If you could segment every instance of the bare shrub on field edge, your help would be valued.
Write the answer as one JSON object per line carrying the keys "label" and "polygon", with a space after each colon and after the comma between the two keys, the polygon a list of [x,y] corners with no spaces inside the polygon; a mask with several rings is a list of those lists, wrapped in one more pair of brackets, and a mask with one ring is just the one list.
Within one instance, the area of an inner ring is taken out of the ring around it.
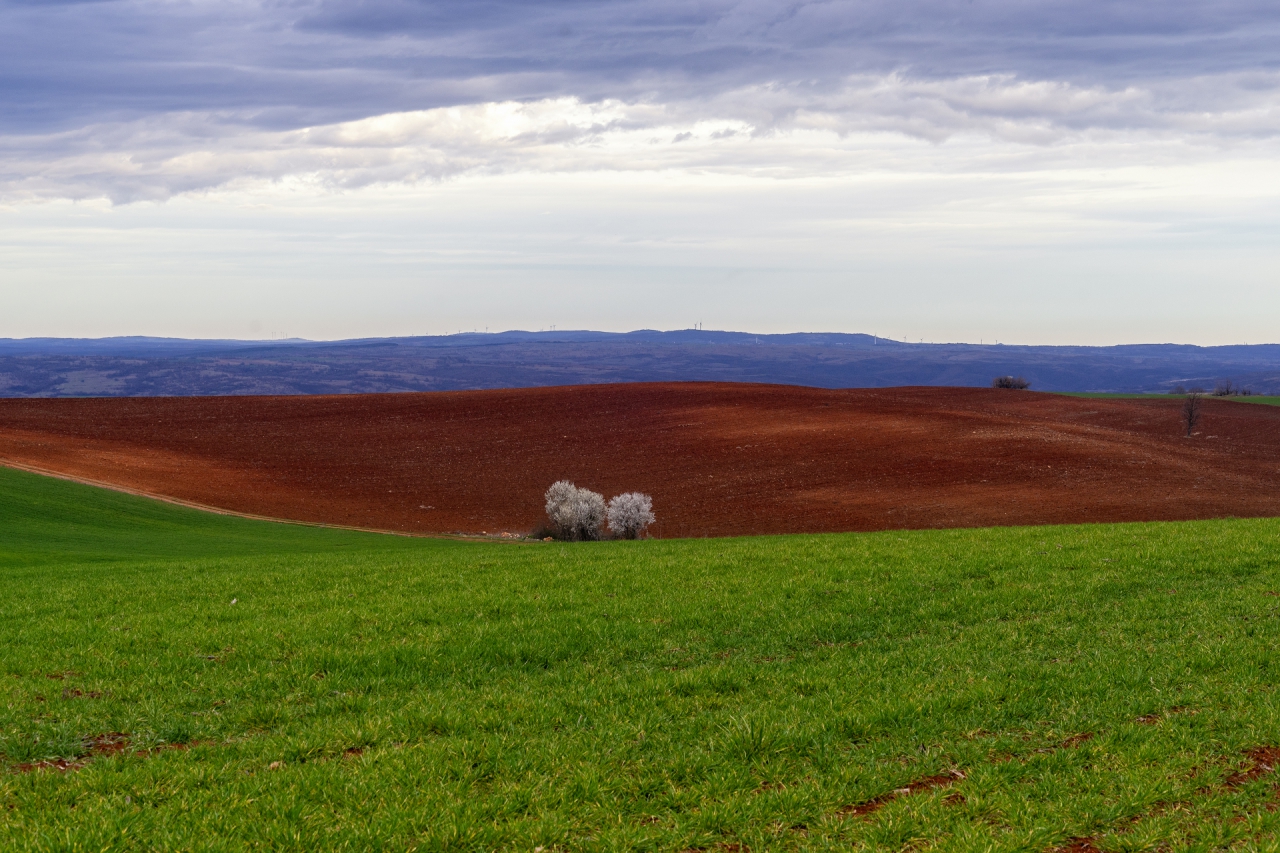
{"label": "bare shrub on field edge", "polygon": [[1202,397],[1200,393],[1194,391],[1187,394],[1182,411],[1182,416],[1186,437],[1191,437],[1195,428],[1199,423],[1201,415]]}
{"label": "bare shrub on field edge", "polygon": [[1241,396],[1251,396],[1253,392],[1250,389],[1235,385],[1229,379],[1218,381],[1215,385],[1212,395],[1216,397]]}
{"label": "bare shrub on field edge", "polygon": [[1021,376],[1001,376],[993,379],[992,384],[993,388],[1024,390],[1029,388],[1031,383]]}

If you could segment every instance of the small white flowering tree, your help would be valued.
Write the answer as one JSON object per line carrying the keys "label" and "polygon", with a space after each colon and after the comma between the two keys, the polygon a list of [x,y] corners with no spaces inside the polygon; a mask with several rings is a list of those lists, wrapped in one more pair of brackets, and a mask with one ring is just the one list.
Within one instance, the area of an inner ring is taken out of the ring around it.
{"label": "small white flowering tree", "polygon": [[562,480],[553,484],[546,492],[546,513],[557,538],[568,538],[573,527],[573,504],[577,489],[573,482]]}
{"label": "small white flowering tree", "polygon": [[606,509],[605,500],[601,494],[585,489],[579,488],[573,504],[574,534],[572,538],[583,540],[595,540],[600,538],[602,525],[605,521]]}
{"label": "small white flowering tree", "polygon": [[600,530],[605,518],[605,503],[602,495],[587,489],[577,488],[571,481],[557,481],[546,492],[546,510],[549,520],[561,538],[572,540],[594,540],[600,538]]}
{"label": "small white flowering tree", "polygon": [[636,492],[620,494],[610,500],[607,507],[607,521],[609,530],[616,536],[627,539],[635,539],[642,535],[645,529],[654,522],[655,516],[652,510],[652,500],[650,496]]}

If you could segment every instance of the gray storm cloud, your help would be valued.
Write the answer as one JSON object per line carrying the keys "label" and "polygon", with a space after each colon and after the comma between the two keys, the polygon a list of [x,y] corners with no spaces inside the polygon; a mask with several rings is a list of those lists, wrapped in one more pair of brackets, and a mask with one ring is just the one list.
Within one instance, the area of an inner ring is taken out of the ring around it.
{"label": "gray storm cloud", "polygon": [[768,171],[780,176],[866,168],[865,145],[851,154],[852,134],[893,134],[941,143],[965,134],[1013,145],[1106,144],[1121,139],[1217,148],[1266,143],[1280,131],[1280,6],[1254,2],[916,2],[540,2],[427,2],[171,3],[146,0],[106,0],[92,3],[0,2],[0,86],[0,190],[7,198],[102,197],[125,202],[250,181],[296,176],[334,186],[437,179],[475,171],[679,168]]}

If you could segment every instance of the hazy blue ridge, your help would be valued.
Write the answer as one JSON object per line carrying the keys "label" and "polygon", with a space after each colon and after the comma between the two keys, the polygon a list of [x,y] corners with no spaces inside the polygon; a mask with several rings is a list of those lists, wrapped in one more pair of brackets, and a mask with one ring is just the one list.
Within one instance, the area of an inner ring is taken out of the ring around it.
{"label": "hazy blue ridge", "polygon": [[805,333],[771,335],[703,330],[611,332],[575,331],[471,333],[444,336],[359,339],[329,342],[297,340],[252,341],[130,337],[95,339],[0,339],[0,397],[37,397],[365,393],[502,388],[640,381],[721,381],[793,384],[818,387],[987,386],[997,375],[1022,375],[1039,391],[1166,392],[1179,384],[1209,388],[1224,379],[1259,393],[1280,393],[1280,344],[1205,347],[1177,344],[1139,344],[1103,347],[906,343],[863,334]]}

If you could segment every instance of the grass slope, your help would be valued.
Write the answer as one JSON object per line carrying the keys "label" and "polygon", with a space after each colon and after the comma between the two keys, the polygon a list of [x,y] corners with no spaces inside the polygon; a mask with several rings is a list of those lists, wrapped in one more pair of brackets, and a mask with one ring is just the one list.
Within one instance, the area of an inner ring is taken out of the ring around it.
{"label": "grass slope", "polygon": [[1268,405],[1280,405],[1280,396],[1251,395],[1247,397],[1234,397],[1230,399],[1242,402],[1247,402]]}
{"label": "grass slope", "polygon": [[[1139,393],[1087,392],[1052,392],[1064,396],[1085,398],[1108,399],[1166,399],[1172,396],[1179,399],[1183,398],[1187,395],[1173,395],[1163,392]],[[1280,396],[1257,395],[1216,397],[1210,394],[1204,394],[1213,399],[1223,399],[1235,402],[1242,402],[1269,405],[1280,405]]]}
{"label": "grass slope", "polygon": [[[0,848],[7,850],[561,850],[1049,850],[1083,837],[1102,850],[1277,849],[1276,775],[1257,748],[1279,744],[1280,524],[1271,520],[563,545],[412,540],[219,517],[0,469],[0,672],[6,694],[0,709]],[[62,760],[73,768],[27,770],[21,765]]]}

